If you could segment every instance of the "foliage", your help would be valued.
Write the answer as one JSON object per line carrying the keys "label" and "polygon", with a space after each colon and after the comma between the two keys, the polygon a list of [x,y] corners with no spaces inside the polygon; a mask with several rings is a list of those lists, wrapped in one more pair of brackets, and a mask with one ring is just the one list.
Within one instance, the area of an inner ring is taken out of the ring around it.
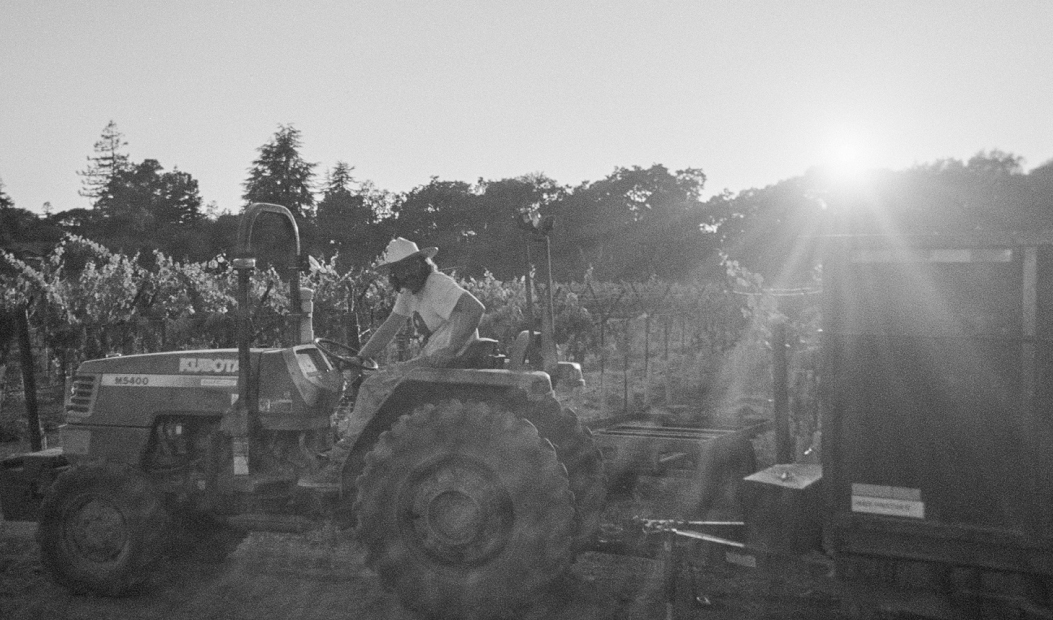
{"label": "foliage", "polygon": [[[749,397],[766,378],[772,322],[786,321],[794,344],[807,353],[817,349],[818,313],[806,292],[791,300],[770,294],[772,289],[802,291],[814,288],[824,233],[906,233],[1053,229],[1053,162],[1025,173],[1021,157],[999,151],[980,152],[966,161],[947,159],[897,172],[879,170],[854,185],[837,181],[819,168],[764,188],[721,193],[702,201],[705,174],[696,168],[671,172],[663,166],[617,168],[605,178],[568,188],[541,174],[472,183],[436,179],[398,196],[353,177],[354,167],[339,161],[328,171],[315,210],[314,167],[300,156],[300,131],[284,124],[259,151],[245,182],[245,200],[283,204],[296,214],[306,250],[315,258],[303,281],[315,291],[315,332],[358,345],[387,314],[394,298],[370,265],[393,235],[440,247],[439,262],[488,306],[481,331],[508,343],[527,325],[526,300],[527,247],[536,265],[549,249],[553,260],[556,340],[567,355],[600,372],[633,374],[632,356],[661,345],[662,362],[644,366],[665,381],[667,402],[705,384],[715,373],[731,373],[720,381]],[[175,168],[167,173],[155,159],[132,164],[123,150],[127,143],[111,120],[81,176],[93,209],[69,209],[41,217],[17,207],[0,187],[0,310],[30,304],[31,317],[65,370],[84,357],[164,349],[233,346],[234,281],[226,255],[233,246],[239,218],[214,209],[202,217],[196,180]],[[261,344],[277,343],[284,326],[288,300],[281,273],[265,259],[252,279],[253,329]],[[518,226],[523,212],[551,218],[556,223],[546,240]],[[803,417],[794,422],[806,431],[815,421]],[[629,407],[637,395],[627,394],[622,406]],[[532,295],[540,308],[542,287]]]}
{"label": "foliage", "polygon": [[4,190],[4,184],[2,180],[0,180],[0,209],[9,209],[14,207],[14,203]]}
{"label": "foliage", "polygon": [[605,179],[591,183],[585,183],[545,208],[546,212],[556,216],[558,224],[552,236],[561,278],[574,278],[592,266],[598,277],[605,280],[645,280],[654,274],[669,280],[685,277],[713,251],[710,236],[702,227],[704,220],[700,195],[706,178],[700,169],[687,169],[671,173],[663,166],[657,164],[649,168],[618,168]]}
{"label": "foliage", "polygon": [[122,149],[127,146],[127,142],[114,121],[110,120],[103,130],[100,139],[94,145],[95,155],[87,157],[89,164],[85,170],[76,172],[82,177],[82,188],[79,195],[89,198],[94,205],[101,198],[106,197],[108,186],[112,179],[119,173],[127,169],[130,165],[128,156]]}
{"label": "foliage", "polygon": [[500,281],[488,271],[480,278],[467,277],[461,281],[462,286],[480,300],[487,309],[480,326],[480,336],[498,339],[509,346],[520,331],[527,328],[523,310],[525,306],[525,286],[523,278],[504,282]]}
{"label": "foliage", "polygon": [[353,168],[339,161],[328,175],[326,187],[321,200],[318,204],[317,217],[314,223],[317,228],[318,250],[321,255],[330,257],[339,256],[337,265],[340,269],[347,270],[353,267],[367,267],[380,253],[386,245],[388,235],[382,232],[381,215],[386,209],[386,201],[384,196],[376,194],[371,185],[358,183],[351,174]]}
{"label": "foliage", "polygon": [[391,236],[401,236],[415,241],[421,246],[438,246],[442,253],[442,263],[446,268],[461,270],[468,266],[461,264],[458,258],[464,255],[463,249],[477,233],[476,229],[477,197],[470,185],[464,182],[442,181],[433,177],[429,183],[408,192],[394,208],[391,224]]}
{"label": "foliage", "polygon": [[823,232],[824,218],[823,202],[819,198],[818,180],[807,176],[781,182],[763,189],[747,190],[734,197],[724,194],[710,198],[706,207],[711,216],[720,252],[763,276],[774,287],[793,287],[808,279],[818,259],[818,239]]}
{"label": "foliage", "polygon": [[[548,204],[561,198],[566,190],[550,178],[540,174],[533,174],[510,179],[491,181],[482,181],[475,187],[474,210],[471,219],[474,233],[450,253],[452,264],[458,265],[461,274],[477,276],[488,270],[504,281],[525,275],[525,246],[531,238],[519,225],[521,214],[541,205]],[[534,254],[535,259],[542,255],[539,247]]]}
{"label": "foliage", "polygon": [[133,254],[138,252],[141,259],[148,263],[155,249],[185,258],[190,257],[200,260],[215,254],[211,222],[205,221],[197,179],[177,168],[167,172],[155,158],[133,163],[123,149],[128,143],[112,121],[105,128],[101,139],[95,145],[96,156],[89,157],[89,169],[78,173],[84,177],[82,195],[91,198],[93,209],[71,209],[54,213],[47,212],[23,239],[32,251],[43,254],[62,238],[63,231],[99,241],[112,250]]}
{"label": "foliage", "polygon": [[[149,251],[155,249],[185,250],[192,240],[187,236],[202,219],[198,182],[190,175],[177,169],[166,172],[156,160],[148,159],[116,173],[110,180],[103,195],[96,201],[96,209],[102,217],[95,220],[96,233],[107,239],[111,248],[127,251]],[[158,230],[172,231],[162,236],[154,234]]]}
{"label": "foliage", "polygon": [[244,198],[247,204],[262,202],[285,206],[298,218],[312,218],[315,201],[312,186],[315,163],[307,163],[298,152],[301,146],[301,133],[291,125],[280,125],[272,140],[258,148],[259,156],[253,162],[249,172],[249,177],[244,183]]}
{"label": "foliage", "polygon": [[198,183],[192,176],[176,169],[171,172],[164,172],[162,166],[155,159],[147,159],[142,162],[119,172],[111,178],[104,196],[99,199],[96,206],[110,217],[148,218],[147,226],[187,225],[201,219],[201,198],[198,191]]}
{"label": "foliage", "polygon": [[995,150],[978,153],[967,161],[946,159],[900,171],[875,171],[851,182],[836,178],[816,167],[805,174],[761,189],[748,189],[735,196],[725,193],[710,198],[706,203],[719,248],[733,259],[763,275],[771,287],[792,288],[809,282],[820,255],[823,234],[947,234],[970,231],[1010,231],[1045,230],[1053,228],[1053,177],[1048,166],[1041,166],[1024,175],[1021,157]]}
{"label": "foliage", "polygon": [[[601,282],[589,273],[585,283],[561,283],[554,286],[555,333],[563,358],[582,362],[588,376],[586,399],[574,404],[588,414],[688,403],[717,413],[736,412],[738,402],[770,392],[768,322],[779,314],[758,275],[727,259],[722,278],[677,282],[652,278],[645,282]],[[152,351],[233,348],[236,275],[223,255],[204,261],[179,261],[156,250],[146,265],[140,256],[117,253],[87,239],[69,236],[38,264],[29,264],[8,253],[0,254],[1,310],[30,302],[32,328],[46,341],[52,364],[64,375],[84,359]],[[370,269],[339,270],[339,256],[322,261],[312,259],[300,283],[314,291],[314,333],[359,346],[390,312],[394,297],[381,275]],[[490,273],[458,280],[487,306],[480,331],[509,345],[527,325],[525,278],[501,280]],[[251,326],[257,346],[279,345],[287,331],[289,294],[280,273],[271,267],[254,271],[250,289]],[[816,428],[815,416],[798,415],[794,427],[806,435]],[[804,403],[815,401],[806,382],[794,394]],[[543,288],[534,291],[535,317],[539,317]],[[417,337],[411,332],[397,341],[413,347]],[[814,338],[801,321],[801,338]],[[390,361],[395,355],[394,347],[380,358]]]}
{"label": "foliage", "polygon": [[340,273],[337,267],[341,257],[335,256],[327,262],[311,261],[311,267],[302,284],[314,290],[314,312],[313,319],[316,334],[346,342],[357,349],[365,342],[369,331],[386,317],[394,303],[394,298],[386,289],[384,279],[374,271],[356,268]]}
{"label": "foliage", "polygon": [[[82,237],[69,236],[37,265],[31,265],[8,253],[0,254],[0,279],[4,285],[3,307],[10,308],[30,301],[34,324],[44,331],[64,368],[86,357],[164,349],[233,346],[236,277],[223,255],[203,262],[179,261],[157,250],[147,262],[139,256],[117,253]],[[646,284],[589,282],[585,285],[559,284],[553,288],[556,342],[577,359],[602,352],[602,328],[613,316],[632,317],[645,312],[657,318],[679,316],[693,325],[692,343],[719,352],[743,330],[744,320],[743,297],[730,294],[723,283],[676,284],[653,279]],[[338,255],[326,261],[313,260],[301,283],[314,290],[315,333],[357,344],[389,314],[393,296],[379,274],[369,269],[340,270]],[[528,328],[525,313],[526,289],[523,277],[503,281],[488,272],[482,276],[461,278],[461,283],[487,306],[480,332],[510,344],[521,330]],[[251,294],[254,332],[262,345],[280,342],[288,311],[288,293],[283,278],[274,268],[254,271]],[[536,321],[540,316],[544,289],[534,290]]]}
{"label": "foliage", "polygon": [[33,213],[27,210],[16,207],[14,202],[4,190],[4,184],[0,179],[0,248],[9,250],[13,250],[17,247],[31,246],[37,241],[46,241],[51,240],[53,229]]}
{"label": "foliage", "polygon": [[[280,125],[273,137],[259,149],[244,185],[244,200],[283,204],[297,216],[304,249],[322,261],[338,257],[338,270],[367,269],[391,237],[400,236],[440,248],[440,265],[466,277],[481,278],[487,271],[504,282],[524,275],[528,248],[536,260],[546,250],[518,225],[522,213],[534,212],[555,221],[549,237],[555,280],[580,283],[590,269],[599,281],[644,283],[651,277],[685,283],[698,277],[721,278],[721,254],[764,276],[770,287],[791,288],[807,282],[820,256],[822,235],[830,232],[899,233],[985,229],[1024,230],[1053,227],[1053,165],[1041,166],[1025,175],[1021,157],[995,150],[978,153],[967,161],[947,159],[897,172],[877,171],[856,184],[844,183],[820,168],[764,188],[749,189],[736,195],[726,191],[702,201],[706,175],[698,168],[671,171],[662,165],[617,167],[608,177],[569,188],[540,173],[472,183],[435,178],[403,194],[392,194],[353,177],[354,167],[340,160],[326,172],[323,187],[313,188],[315,166],[301,157],[301,133],[292,125]],[[123,151],[126,142],[112,121],[104,130],[85,176],[85,190],[99,210],[64,210],[46,218],[47,227],[29,226],[22,213],[6,212],[4,218],[19,226],[18,240],[36,243],[28,249],[41,254],[60,237],[55,231],[70,231],[127,253],[138,251],[148,267],[155,248],[182,260],[203,261],[232,248],[235,224],[215,206],[202,218],[195,180],[188,173],[163,171],[154,159],[133,165]]]}

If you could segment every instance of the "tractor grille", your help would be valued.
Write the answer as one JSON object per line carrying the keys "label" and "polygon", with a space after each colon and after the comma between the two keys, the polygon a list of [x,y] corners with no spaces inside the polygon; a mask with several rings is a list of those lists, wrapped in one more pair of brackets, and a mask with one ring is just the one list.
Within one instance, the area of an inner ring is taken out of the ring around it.
{"label": "tractor grille", "polygon": [[74,375],[71,382],[70,390],[67,396],[66,409],[67,416],[78,417],[85,417],[90,416],[97,392],[97,384],[95,375]]}

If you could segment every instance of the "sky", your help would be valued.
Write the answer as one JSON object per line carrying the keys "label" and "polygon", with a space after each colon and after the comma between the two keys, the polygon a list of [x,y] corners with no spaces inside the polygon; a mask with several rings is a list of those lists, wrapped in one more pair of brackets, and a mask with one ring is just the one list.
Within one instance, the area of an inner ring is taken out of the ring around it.
{"label": "sky", "polygon": [[319,179],[340,160],[354,167],[354,176],[391,192],[405,192],[437,178],[452,181],[496,180],[540,172],[567,186],[603,179],[619,167],[701,168],[707,176],[705,194],[758,188],[800,175],[814,165],[841,164],[897,170],[947,157],[965,160],[982,150],[998,149],[1023,157],[1026,170],[1053,160],[1053,0],[1023,0],[754,0],[462,0],[255,0],[4,0],[0,31],[0,180],[17,207],[40,212],[46,200],[55,211],[90,205],[78,192],[94,144],[111,119],[124,135],[132,162],[154,158],[167,170],[177,168],[197,178],[203,200],[236,212],[251,163],[282,124],[301,130],[301,156],[318,164]]}

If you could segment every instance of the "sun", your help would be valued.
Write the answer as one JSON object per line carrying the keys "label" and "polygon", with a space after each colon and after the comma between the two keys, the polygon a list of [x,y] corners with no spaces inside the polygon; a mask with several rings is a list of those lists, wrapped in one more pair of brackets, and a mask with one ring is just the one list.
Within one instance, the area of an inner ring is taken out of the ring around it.
{"label": "sun", "polygon": [[822,158],[822,167],[829,175],[832,181],[839,184],[847,184],[859,182],[871,164],[869,148],[869,141],[862,129],[842,127],[832,133],[826,142]]}

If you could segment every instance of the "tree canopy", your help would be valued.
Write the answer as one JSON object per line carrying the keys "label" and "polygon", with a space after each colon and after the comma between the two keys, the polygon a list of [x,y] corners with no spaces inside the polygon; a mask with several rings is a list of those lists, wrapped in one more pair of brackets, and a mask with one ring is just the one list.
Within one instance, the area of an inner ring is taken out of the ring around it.
{"label": "tree canopy", "polygon": [[[323,182],[315,187],[315,166],[301,157],[302,133],[291,125],[283,125],[258,149],[243,185],[245,202],[270,202],[288,207],[296,215],[305,251],[344,270],[369,268],[392,237],[403,236],[423,246],[439,246],[439,266],[475,279],[491,274],[505,281],[525,274],[527,248],[542,250],[521,224],[524,213],[555,222],[548,234],[556,279],[566,281],[590,277],[603,281],[687,280],[701,273],[716,273],[725,255],[777,286],[794,286],[810,280],[818,259],[819,241],[825,233],[917,233],[935,231],[1053,229],[1053,161],[1025,173],[1021,157],[997,150],[981,152],[967,160],[944,159],[898,171],[876,171],[854,184],[843,183],[817,168],[766,187],[703,197],[707,175],[699,168],[671,171],[663,165],[616,167],[607,177],[570,187],[539,173],[504,179],[478,179],[475,183],[435,178],[402,194],[390,193],[354,176],[354,167],[341,160],[325,171]],[[238,216],[219,212],[214,204],[203,213],[197,181],[187,172],[165,169],[155,158],[133,163],[124,151],[127,143],[112,120],[104,129],[83,176],[83,194],[91,200],[91,209],[69,209],[39,216],[15,207],[0,183],[0,244],[34,243],[45,249],[66,230],[125,251],[161,250],[177,259],[206,260],[233,249]]]}
{"label": "tree canopy", "polygon": [[177,169],[166,172],[157,160],[147,159],[114,174],[97,203],[92,226],[115,248],[127,251],[137,251],[161,249],[171,254],[172,250],[185,251],[192,237],[188,235],[202,218],[198,182],[190,175]]}
{"label": "tree canopy", "polygon": [[315,224],[317,229],[315,251],[325,256],[339,256],[338,265],[343,271],[355,266],[367,266],[385,247],[388,235],[382,231],[386,228],[383,218],[386,204],[383,196],[378,196],[368,184],[359,184],[352,175],[353,168],[345,162],[338,162],[327,174],[326,185],[318,205]]}
{"label": "tree canopy", "polygon": [[115,122],[111,120],[103,129],[101,137],[94,145],[94,155],[88,157],[88,165],[86,169],[78,172],[82,179],[82,188],[79,195],[89,198],[94,206],[102,198],[106,195],[107,188],[115,176],[130,167],[129,156],[122,150],[128,145],[123,135],[118,129]]}
{"label": "tree canopy", "polygon": [[47,218],[40,218],[31,211],[16,207],[14,202],[5,190],[3,182],[0,178],[0,249],[19,254],[26,252],[41,255],[61,239],[63,230]]}
{"label": "tree canopy", "polygon": [[277,204],[287,207],[297,218],[312,218],[315,201],[312,185],[316,163],[307,163],[298,152],[301,146],[301,135],[299,130],[290,125],[281,125],[271,140],[258,149],[259,156],[252,162],[252,166],[249,170],[249,178],[245,181],[243,197],[246,205],[257,202],[263,202]]}
{"label": "tree canopy", "polygon": [[701,227],[704,220],[701,195],[706,177],[701,170],[689,169],[672,173],[664,166],[656,164],[648,168],[618,168],[603,180],[583,184],[549,207],[559,223],[552,238],[565,276],[579,275],[591,267],[599,279],[646,279],[652,275],[670,278],[685,276],[685,267],[701,259],[707,252],[707,234]]}

